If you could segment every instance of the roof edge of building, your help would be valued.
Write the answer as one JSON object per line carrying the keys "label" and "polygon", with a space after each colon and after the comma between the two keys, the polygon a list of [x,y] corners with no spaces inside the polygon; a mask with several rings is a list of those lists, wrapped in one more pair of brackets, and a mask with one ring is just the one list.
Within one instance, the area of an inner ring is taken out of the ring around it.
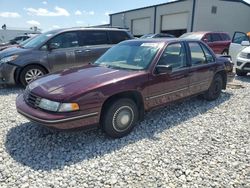
{"label": "roof edge of building", "polygon": [[188,1],[186,0],[174,0],[176,1],[172,1],[164,3],[154,5],[148,6],[143,7],[129,10],[122,11],[120,12],[109,14],[110,16],[124,13],[135,11],[145,9],[152,8],[164,5],[171,4],[184,1]]}
{"label": "roof edge of building", "polygon": [[238,3],[242,3],[250,7],[250,4],[247,2],[243,0],[219,0],[221,1],[225,1]]}
{"label": "roof edge of building", "polygon": [[[176,3],[184,1],[188,1],[186,0],[175,0],[177,1],[172,1],[164,3],[154,5],[148,6],[143,7],[129,10],[127,10],[115,13],[109,14],[110,16],[119,14],[131,12],[144,9],[152,8],[160,6],[165,5]],[[241,3],[245,4],[245,5],[250,7],[250,4],[247,2],[243,0],[219,0],[222,1],[226,1],[230,2]]]}

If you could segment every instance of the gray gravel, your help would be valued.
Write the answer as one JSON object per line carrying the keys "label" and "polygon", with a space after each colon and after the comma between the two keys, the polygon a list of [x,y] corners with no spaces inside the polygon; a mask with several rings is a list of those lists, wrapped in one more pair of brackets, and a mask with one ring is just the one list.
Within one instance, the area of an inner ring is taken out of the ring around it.
{"label": "gray gravel", "polygon": [[144,121],[140,123],[130,135],[124,138],[115,140],[107,138],[100,130],[52,133],[47,130],[28,121],[16,113],[15,106],[15,97],[23,90],[19,88],[12,88],[0,89],[0,187],[32,187],[36,188],[45,187],[149,187],[250,187],[250,76],[243,78],[237,78],[235,83],[244,87],[237,89],[235,85],[231,85],[229,89],[223,92],[222,96],[217,101],[209,102],[194,98],[148,113]]}

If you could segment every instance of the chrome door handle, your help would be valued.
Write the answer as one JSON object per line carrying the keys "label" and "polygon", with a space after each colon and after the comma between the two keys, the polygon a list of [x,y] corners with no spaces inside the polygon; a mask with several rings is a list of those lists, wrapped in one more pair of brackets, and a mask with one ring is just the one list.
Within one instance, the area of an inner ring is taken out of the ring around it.
{"label": "chrome door handle", "polygon": [[74,52],[78,53],[82,53],[84,51],[80,50],[77,50]]}

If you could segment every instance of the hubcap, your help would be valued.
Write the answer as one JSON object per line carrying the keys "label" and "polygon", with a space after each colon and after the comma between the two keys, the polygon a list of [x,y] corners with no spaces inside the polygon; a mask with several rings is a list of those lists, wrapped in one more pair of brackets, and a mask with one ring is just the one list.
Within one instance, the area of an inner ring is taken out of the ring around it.
{"label": "hubcap", "polygon": [[42,71],[38,69],[30,69],[25,75],[25,80],[28,84],[29,83],[34,80],[35,80],[40,77],[44,75]]}
{"label": "hubcap", "polygon": [[131,125],[133,121],[134,117],[134,113],[132,108],[128,106],[123,106],[118,109],[117,110],[114,115],[112,121],[113,127],[116,131],[121,132],[127,130]]}

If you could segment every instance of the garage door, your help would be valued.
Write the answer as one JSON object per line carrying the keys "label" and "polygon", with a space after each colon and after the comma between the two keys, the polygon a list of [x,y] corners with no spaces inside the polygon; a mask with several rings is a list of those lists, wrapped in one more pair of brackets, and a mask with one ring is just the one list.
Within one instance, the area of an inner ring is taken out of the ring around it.
{"label": "garage door", "polygon": [[161,25],[162,27],[161,29],[162,31],[167,30],[173,30],[186,29],[188,24],[188,13],[179,13],[177,14],[163,15],[162,17],[162,21]]}
{"label": "garage door", "polygon": [[132,32],[134,36],[142,36],[142,35],[150,33],[150,18],[144,18],[142,19],[136,19],[132,20]]}

